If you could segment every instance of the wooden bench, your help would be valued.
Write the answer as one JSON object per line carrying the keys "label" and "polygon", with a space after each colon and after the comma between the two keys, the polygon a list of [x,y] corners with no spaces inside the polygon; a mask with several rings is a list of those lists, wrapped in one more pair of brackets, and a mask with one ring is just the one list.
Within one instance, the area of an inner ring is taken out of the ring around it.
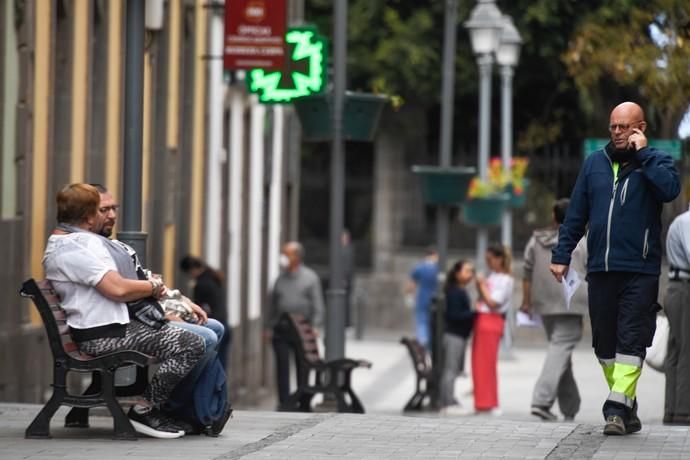
{"label": "wooden bench", "polygon": [[[42,409],[25,431],[25,438],[50,438],[50,420],[61,405],[84,409],[100,406],[106,406],[112,415],[114,423],[114,435],[115,439],[137,440],[137,435],[129,420],[116,400],[115,379],[115,372],[119,366],[134,364],[138,366],[145,366],[155,363],[155,358],[133,350],[124,350],[96,357],[90,356],[79,351],[72,340],[64,311],[60,305],[60,301],[50,282],[46,280],[40,281],[30,279],[24,282],[20,292],[22,296],[31,298],[39,313],[44,324],[53,358],[54,370],[53,393]],[[66,378],[69,372],[92,373],[99,375],[98,381],[92,381],[91,388],[100,387],[98,392],[87,390],[84,395],[73,395],[67,392]],[[86,426],[88,426],[88,412],[86,412]]]}
{"label": "wooden bench", "polygon": [[431,358],[426,349],[415,339],[404,337],[399,341],[406,346],[410,355],[416,374],[416,388],[414,394],[404,407],[403,411],[420,411],[433,406],[434,392],[436,381]]}
{"label": "wooden bench", "polygon": [[297,410],[307,412],[311,411],[311,400],[315,394],[334,397],[338,412],[359,413],[364,413],[364,408],[359,399],[351,388],[351,371],[360,367],[370,368],[372,364],[365,360],[355,360],[346,358],[329,361],[323,360],[319,352],[316,334],[308,320],[301,315],[284,313],[280,319],[284,328],[289,331],[295,350],[296,358],[299,362],[297,373],[297,389],[281,407],[281,410],[293,411]]}

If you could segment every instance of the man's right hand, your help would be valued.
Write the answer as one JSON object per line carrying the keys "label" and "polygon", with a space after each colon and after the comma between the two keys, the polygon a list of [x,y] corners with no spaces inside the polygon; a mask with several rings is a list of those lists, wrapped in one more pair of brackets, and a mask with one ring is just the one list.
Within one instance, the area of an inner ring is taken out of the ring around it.
{"label": "man's right hand", "polygon": [[553,264],[550,264],[550,270],[551,272],[559,283],[562,282],[563,277],[565,277],[567,273],[568,269],[568,265],[555,264],[551,263]]}

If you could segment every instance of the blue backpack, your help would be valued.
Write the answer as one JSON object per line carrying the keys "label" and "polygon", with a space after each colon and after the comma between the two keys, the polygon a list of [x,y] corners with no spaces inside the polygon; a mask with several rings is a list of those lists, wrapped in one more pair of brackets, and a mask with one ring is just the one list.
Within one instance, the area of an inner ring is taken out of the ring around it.
{"label": "blue backpack", "polygon": [[227,392],[227,382],[225,370],[221,364],[216,352],[212,351],[206,353],[202,359],[194,368],[175,388],[166,404],[166,412],[199,427],[207,427],[223,417],[227,407],[229,407]]}

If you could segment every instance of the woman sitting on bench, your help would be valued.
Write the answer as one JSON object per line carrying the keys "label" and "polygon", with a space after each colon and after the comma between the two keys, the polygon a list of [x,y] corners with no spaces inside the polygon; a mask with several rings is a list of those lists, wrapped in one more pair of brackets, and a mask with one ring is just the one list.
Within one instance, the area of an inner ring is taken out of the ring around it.
{"label": "woman sitting on bench", "polygon": [[135,280],[122,277],[119,273],[119,267],[132,261],[117,260],[115,253],[109,251],[107,240],[97,234],[104,221],[100,206],[100,196],[97,189],[87,184],[70,184],[57,193],[57,227],[49,238],[43,260],[46,276],[60,296],[72,337],[82,352],[97,356],[124,349],[136,350],[159,359],[161,364],[141,399],[131,409],[128,415],[135,429],[140,433],[159,438],[176,438],[184,435],[184,431],[171,419],[160,412],[159,406],[167,400],[174,387],[194,366],[204,354],[204,342],[200,336],[180,328],[174,328],[158,317],[155,308],[148,308],[145,301],[139,303],[138,319],[131,322],[127,304],[149,298],[159,299],[166,293],[162,280]]}

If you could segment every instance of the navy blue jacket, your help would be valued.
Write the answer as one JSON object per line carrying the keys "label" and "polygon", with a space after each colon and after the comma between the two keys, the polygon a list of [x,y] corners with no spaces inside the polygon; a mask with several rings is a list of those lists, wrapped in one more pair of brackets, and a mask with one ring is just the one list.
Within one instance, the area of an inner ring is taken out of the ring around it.
{"label": "navy blue jacket", "polygon": [[680,192],[679,176],[671,157],[663,151],[650,147],[643,148],[636,152],[626,167],[620,167],[615,181],[613,164],[610,158],[613,148],[610,142],[604,149],[595,152],[587,157],[575,184],[564,222],[560,227],[558,245],[552,250],[552,263],[566,265],[570,264],[571,253],[587,229],[588,273],[615,271],[631,272],[656,275],[660,274],[661,248],[661,212],[663,203],[672,201]]}

